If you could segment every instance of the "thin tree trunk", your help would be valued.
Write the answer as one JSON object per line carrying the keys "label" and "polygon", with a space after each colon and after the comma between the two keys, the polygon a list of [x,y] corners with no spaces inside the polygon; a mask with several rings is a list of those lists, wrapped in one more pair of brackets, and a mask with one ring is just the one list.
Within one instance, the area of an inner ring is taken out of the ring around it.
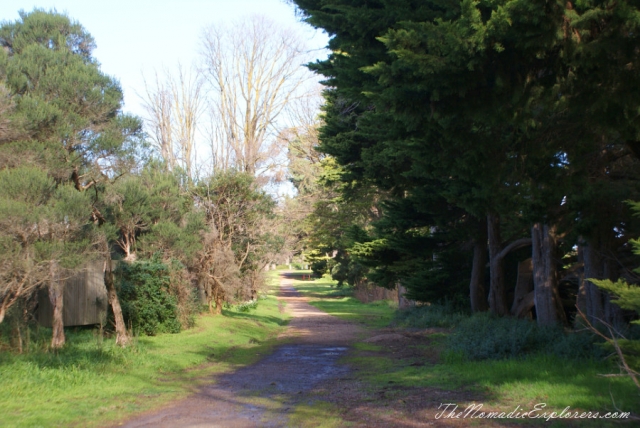
{"label": "thin tree trunk", "polygon": [[589,322],[594,325],[600,324],[600,320],[604,318],[604,296],[602,291],[588,279],[602,279],[604,275],[604,265],[600,255],[593,245],[586,245],[581,248],[581,252],[583,256],[584,264],[584,272],[583,287],[585,292],[587,315]]}
{"label": "thin tree trunk", "polygon": [[[577,258],[578,262],[581,266],[577,273],[579,281],[579,285],[578,292],[576,298],[576,305],[579,312],[587,314],[587,293],[584,268],[584,247],[579,245],[577,248]],[[580,319],[577,316],[575,319],[576,320]]]}
{"label": "thin tree trunk", "polygon": [[555,228],[537,222],[532,228],[532,254],[534,286],[534,295],[537,319],[538,325],[551,325],[561,323],[564,319],[563,312],[557,289],[557,272],[555,260],[556,243]]}
{"label": "thin tree trunk", "polygon": [[130,342],[130,338],[127,332],[125,323],[123,317],[122,311],[115,285],[114,276],[112,270],[112,261],[110,256],[107,256],[107,260],[105,261],[104,278],[105,285],[107,289],[109,305],[110,304],[114,315],[116,332],[116,344],[122,347],[127,346]]}
{"label": "thin tree trunk", "polygon": [[[623,311],[619,306],[612,302],[610,293],[604,292],[604,316],[607,323],[617,328],[621,327],[625,324]],[[604,261],[604,278],[614,282],[618,280],[620,274],[617,262],[609,258]]]}
{"label": "thin tree trunk", "polygon": [[20,320],[16,318],[13,322],[12,335],[11,340],[11,344],[14,349],[17,348],[19,354],[23,354],[23,345],[22,334],[20,326]]}
{"label": "thin tree trunk", "polygon": [[500,257],[502,242],[500,236],[500,221],[498,216],[490,213],[487,217],[490,269],[490,278],[489,305],[491,312],[500,315],[506,315],[508,312],[506,293],[504,283],[504,268],[503,257]]}
{"label": "thin tree trunk", "polygon": [[481,237],[475,240],[474,247],[474,252],[471,276],[470,285],[470,296],[471,308],[473,312],[485,312],[488,308],[488,304],[484,284],[487,259],[487,228],[483,223],[480,228],[482,232]]}
{"label": "thin tree trunk", "polygon": [[222,314],[222,310],[223,300],[222,293],[220,290],[216,290],[215,295],[215,303],[216,307],[215,308],[215,313],[216,315],[220,315]]}
{"label": "thin tree trunk", "polygon": [[48,290],[49,298],[53,309],[52,324],[52,338],[51,345],[52,349],[59,349],[63,347],[65,343],[63,312],[64,298],[64,283],[60,280],[59,275],[57,262],[53,261],[50,264],[50,280]]}
{"label": "thin tree trunk", "polygon": [[211,315],[213,315],[215,314],[215,310],[214,306],[215,302],[214,303],[214,298],[213,294],[210,294],[208,297],[208,301],[209,311]]}

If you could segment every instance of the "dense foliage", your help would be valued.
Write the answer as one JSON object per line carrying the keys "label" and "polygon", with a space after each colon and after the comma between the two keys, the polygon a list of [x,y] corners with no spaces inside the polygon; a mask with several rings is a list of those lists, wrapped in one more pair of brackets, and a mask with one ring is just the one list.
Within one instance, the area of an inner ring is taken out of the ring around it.
{"label": "dense foliage", "polygon": [[130,265],[124,263],[116,274],[120,281],[120,296],[124,316],[127,323],[136,332],[152,336],[161,333],[177,333],[182,329],[178,317],[178,303],[176,297],[171,294],[169,289],[170,283],[170,276],[166,265],[155,262],[137,262]]}
{"label": "dense foliage", "polygon": [[[193,316],[204,302],[219,313],[223,305],[256,300],[263,283],[262,272],[284,245],[277,233],[279,217],[275,215],[276,202],[259,187],[254,176],[229,169],[196,179],[179,168],[157,160],[148,150],[139,118],[122,113],[123,94],[116,79],[103,73],[92,53],[96,45],[90,34],[79,24],[64,14],[36,9],[31,12],[21,12],[18,21],[0,23],[0,235],[0,323],[8,312],[23,325],[33,323],[38,290],[46,287],[53,312],[53,348],[61,348],[65,343],[63,315],[65,282],[96,260],[104,265],[103,273],[119,346],[129,343],[127,327],[144,334],[175,332],[193,325]],[[23,310],[9,311],[17,303]],[[29,329],[16,329],[18,336]]]}
{"label": "dense foliage", "polygon": [[[634,119],[640,97],[637,72],[640,57],[636,49],[640,10],[627,2],[534,2],[518,0],[442,2],[331,0],[314,1],[296,0],[301,15],[314,26],[330,34],[330,57],[309,66],[324,77],[326,103],[318,150],[334,158],[343,172],[338,179],[349,189],[377,189],[383,197],[382,216],[369,225],[367,233],[345,251],[369,269],[367,277],[386,287],[401,282],[412,298],[428,301],[465,295],[473,311],[489,310],[500,315],[535,316],[540,324],[564,323],[577,302],[591,318],[623,324],[625,314],[587,278],[633,278],[630,267],[634,261],[627,240],[640,234],[638,224],[623,201],[640,195],[637,123]],[[530,247],[532,284],[519,287],[507,273],[525,259],[508,258],[513,251]]]}

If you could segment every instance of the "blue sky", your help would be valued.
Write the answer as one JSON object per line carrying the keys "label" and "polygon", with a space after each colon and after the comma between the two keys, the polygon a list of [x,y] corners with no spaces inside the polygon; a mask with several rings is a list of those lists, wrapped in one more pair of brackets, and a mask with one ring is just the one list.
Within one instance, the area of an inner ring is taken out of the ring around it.
{"label": "blue sky", "polygon": [[322,49],[327,43],[327,36],[298,21],[293,8],[283,0],[127,0],[94,1],[90,0],[48,0],[34,1],[2,0],[0,4],[0,21],[14,21],[19,18],[18,11],[22,9],[29,11],[36,7],[48,10],[54,8],[59,12],[64,12],[82,24],[95,38],[97,45],[94,55],[102,65],[102,71],[120,80],[125,96],[125,111],[140,115],[143,111],[136,93],[143,93],[142,72],[149,78],[157,70],[175,67],[179,61],[186,66],[196,60],[201,30],[208,25],[233,20],[252,13],[263,14],[284,25],[299,28],[308,39],[310,47],[317,50],[318,57],[327,56]]}

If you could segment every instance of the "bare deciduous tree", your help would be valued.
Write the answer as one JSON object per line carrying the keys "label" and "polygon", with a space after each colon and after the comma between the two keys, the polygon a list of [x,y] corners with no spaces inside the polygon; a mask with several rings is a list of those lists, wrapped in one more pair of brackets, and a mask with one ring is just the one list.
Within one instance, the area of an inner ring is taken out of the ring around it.
{"label": "bare deciduous tree", "polygon": [[145,79],[145,93],[143,97],[144,105],[147,112],[147,125],[154,145],[171,170],[178,165],[184,169],[188,176],[192,174],[194,167],[197,123],[201,108],[202,98],[202,79],[195,69],[187,70],[179,63],[176,76],[165,70],[164,80],[156,72],[153,84],[149,84]]}
{"label": "bare deciduous tree", "polygon": [[295,100],[305,96],[312,74],[303,66],[309,59],[301,36],[262,16],[252,16],[229,26],[212,26],[206,29],[202,37],[202,70],[209,84],[210,95],[208,108],[211,120],[210,139],[214,168],[225,169],[232,167],[256,176],[266,177],[283,159],[284,148],[277,138],[278,124],[284,121]]}
{"label": "bare deciduous tree", "polygon": [[147,111],[146,124],[155,147],[159,152],[169,169],[173,169],[175,165],[175,159],[173,153],[172,108],[173,103],[171,91],[167,86],[165,82],[161,80],[156,71],[155,75],[154,86],[151,86],[144,78],[145,86],[145,93],[143,98],[145,110]]}

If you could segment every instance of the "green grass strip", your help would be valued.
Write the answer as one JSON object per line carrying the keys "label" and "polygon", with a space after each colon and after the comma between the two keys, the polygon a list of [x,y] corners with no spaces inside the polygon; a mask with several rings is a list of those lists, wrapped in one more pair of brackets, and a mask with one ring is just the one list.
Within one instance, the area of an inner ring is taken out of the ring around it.
{"label": "green grass strip", "polygon": [[332,315],[369,328],[380,328],[388,326],[397,310],[397,306],[394,302],[386,301],[379,301],[371,303],[363,303],[352,297],[352,288],[347,286],[340,288],[336,287],[337,282],[325,277],[314,280],[297,280],[292,284],[301,294],[309,298],[309,304]]}
{"label": "green grass strip", "polygon": [[228,372],[257,360],[275,345],[275,338],[288,322],[288,315],[282,312],[275,297],[271,295],[260,300],[257,309],[244,313],[234,309],[224,310],[224,316],[200,316],[194,328],[177,334],[165,334],[154,337],[138,337],[134,346],[124,349],[115,346],[112,339],[102,341],[93,331],[67,332],[68,345],[58,353],[33,353],[18,355],[5,352],[0,353],[0,376],[3,385],[0,389],[0,402],[2,406],[2,426],[56,426],[74,424],[85,426],[97,426],[187,395],[203,382],[205,377],[217,373]]}

